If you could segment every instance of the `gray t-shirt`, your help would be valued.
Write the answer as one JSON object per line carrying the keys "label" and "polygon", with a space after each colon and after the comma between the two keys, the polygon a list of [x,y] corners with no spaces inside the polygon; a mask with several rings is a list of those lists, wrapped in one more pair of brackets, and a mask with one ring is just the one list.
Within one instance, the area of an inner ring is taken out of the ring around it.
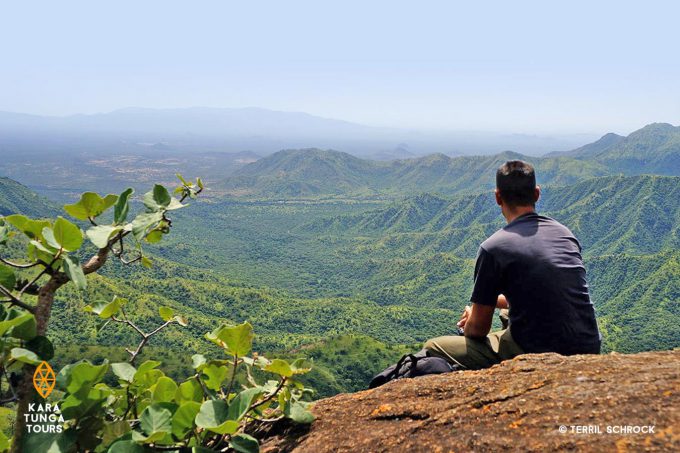
{"label": "gray t-shirt", "polygon": [[562,354],[600,353],[601,338],[595,317],[594,308],[589,296],[586,274],[581,255],[580,244],[569,229],[553,219],[530,212],[517,218],[483,242],[479,250],[475,268],[475,280],[471,302],[495,307],[499,295],[504,294],[510,305],[510,327],[513,338],[526,353],[556,352]]}

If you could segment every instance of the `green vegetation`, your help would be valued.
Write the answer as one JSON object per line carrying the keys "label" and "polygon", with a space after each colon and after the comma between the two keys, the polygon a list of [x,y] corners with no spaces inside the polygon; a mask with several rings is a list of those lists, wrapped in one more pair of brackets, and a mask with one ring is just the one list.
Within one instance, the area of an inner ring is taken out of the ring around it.
{"label": "green vegetation", "polygon": [[641,174],[648,173],[679,176],[678,170],[680,166],[680,128],[664,123],[652,123],[624,138],[613,134],[607,134],[599,141],[567,153],[560,153],[564,156],[572,157],[583,161],[596,162],[606,166],[615,172],[621,171],[627,174]]}
{"label": "green vegetation", "polygon": [[[251,324],[219,324],[204,335],[214,344],[224,358],[210,359],[200,353],[191,356],[193,372],[181,381],[173,379],[157,368],[162,362],[147,360],[135,368],[145,346],[155,337],[175,325],[186,327],[189,321],[171,307],[160,305],[149,329],[127,314],[138,309],[126,299],[114,294],[110,301],[99,300],[81,308],[97,320],[96,331],[100,333],[113,325],[124,326],[135,337],[134,346],[124,350],[130,355],[127,361],[111,363],[105,358],[97,365],[86,359],[63,366],[56,376],[48,363],[55,355],[55,344],[46,336],[57,292],[66,285],[80,292],[88,288],[87,274],[97,274],[109,258],[116,258],[124,265],[139,263],[146,268],[152,268],[152,262],[143,250],[143,245],[160,242],[170,231],[172,224],[169,213],[184,207],[185,199],[193,199],[205,189],[200,178],[194,185],[178,175],[181,183],[172,196],[164,186],[156,184],[142,199],[145,210],[128,222],[133,188],[103,197],[93,192],[83,193],[77,202],[63,207],[73,219],[90,222],[84,233],[78,225],[60,216],[55,220],[32,219],[22,214],[13,214],[0,218],[0,247],[20,237],[19,244],[27,246],[25,255],[17,261],[11,256],[17,248],[2,249],[8,258],[0,258],[0,395],[3,405],[14,405],[15,419],[11,442],[4,431],[9,427],[3,421],[0,433],[0,450],[42,452],[118,451],[161,450],[188,448],[213,450],[227,447],[242,452],[258,452],[260,443],[245,432],[248,423],[286,418],[301,423],[310,423],[314,418],[308,410],[310,391],[297,377],[311,371],[311,363],[301,357],[290,362],[280,358],[269,359],[252,351],[254,334]],[[95,248],[93,254],[80,265],[79,253],[84,253],[85,236]],[[34,410],[35,405],[57,425],[44,426]],[[105,381],[110,370],[114,374],[113,383]],[[56,383],[58,390],[46,404]],[[102,215],[111,210],[110,222]]]}
{"label": "green vegetation", "polygon": [[[232,197],[211,196],[190,202],[192,208],[173,210],[172,236],[162,215],[138,235],[144,254],[127,247],[123,261],[153,262],[152,269],[141,266],[105,266],[87,278],[87,288],[65,285],[56,294],[47,336],[57,352],[50,362],[57,371],[86,356],[94,367],[131,360],[124,347],[136,349],[141,335],[124,322],[109,322],[102,331],[102,318],[83,309],[117,298],[127,299],[125,318],[146,333],[159,327],[159,308],[179,314],[189,324],[174,322],[153,335],[134,360],[162,362],[152,369],[178,384],[198,373],[189,357],[200,350],[215,358],[224,353],[218,345],[204,341],[203,335],[221,325],[253,325],[252,349],[268,363],[280,358],[290,363],[302,356],[314,358],[314,368],[294,381],[317,390],[314,398],[364,388],[370,377],[432,336],[450,334],[471,292],[473,263],[479,244],[504,224],[491,193],[494,169],[505,159],[525,157],[510,152],[494,156],[455,158],[438,155],[401,161],[373,162],[334,152],[305,150],[281,152],[247,166],[222,184]],[[679,279],[680,267],[680,169],[672,160],[665,172],[674,176],[614,174],[595,157],[635,136],[626,139],[612,135],[573,155],[533,159],[544,188],[539,210],[570,227],[580,239],[606,351],[632,352],[680,347]],[[0,210],[12,220],[4,226],[16,234],[5,245],[1,257],[17,261],[32,246],[35,254],[52,252],[71,225],[87,230],[88,245],[69,244],[68,259],[84,262],[125,230],[127,223],[117,221],[114,206],[121,198],[88,196],[70,201],[67,212],[77,220],[29,224],[11,213],[53,218],[59,210],[21,185],[6,180]],[[169,201],[160,189],[144,197],[125,196],[129,209],[153,210]],[[124,389],[114,373],[106,373],[100,381],[114,394]],[[14,279],[26,285],[36,274],[32,269],[14,270]],[[245,363],[241,363],[234,382],[248,386]],[[268,375],[253,362],[252,376],[260,382]],[[52,229],[52,236],[37,235],[45,225]],[[110,412],[106,422],[123,420]],[[36,303],[29,291],[23,297]]]}
{"label": "green vegetation", "polygon": [[15,181],[4,177],[0,177],[0,216],[19,213],[32,217],[38,217],[38,218],[51,216],[57,214],[57,209],[45,198],[38,195],[30,189]]}
{"label": "green vegetation", "polygon": [[273,199],[347,197],[358,198],[393,198],[426,191],[448,194],[467,193],[493,187],[496,168],[508,159],[521,159],[532,162],[536,167],[542,183],[569,184],[581,179],[609,174],[609,170],[600,164],[576,160],[568,157],[539,158],[508,152],[491,156],[451,157],[441,154],[435,154],[417,158],[384,162],[361,159],[342,152],[309,149],[305,150],[283,150],[242,168],[216,186],[231,196],[253,199]]}

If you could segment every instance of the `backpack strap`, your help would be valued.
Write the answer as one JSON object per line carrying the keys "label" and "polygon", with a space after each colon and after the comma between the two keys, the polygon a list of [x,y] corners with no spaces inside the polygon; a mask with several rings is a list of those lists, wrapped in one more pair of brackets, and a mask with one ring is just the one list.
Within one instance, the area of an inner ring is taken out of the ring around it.
{"label": "backpack strap", "polygon": [[401,357],[395,366],[395,367],[386,377],[386,381],[389,381],[394,379],[397,378],[399,372],[403,366],[407,358],[412,357],[414,356],[412,354],[408,354]]}
{"label": "backpack strap", "polygon": [[416,377],[417,365],[419,358],[412,354],[407,355],[411,358],[411,367],[409,371],[409,377]]}

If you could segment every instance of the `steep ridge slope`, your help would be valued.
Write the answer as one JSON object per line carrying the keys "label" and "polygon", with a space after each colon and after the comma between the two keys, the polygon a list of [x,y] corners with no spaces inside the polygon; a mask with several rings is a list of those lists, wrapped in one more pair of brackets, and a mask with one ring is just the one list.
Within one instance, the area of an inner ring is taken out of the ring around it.
{"label": "steep ridge slope", "polygon": [[[539,452],[548,451],[640,451],[667,452],[680,450],[680,350],[630,355],[575,356],[565,357],[554,354],[535,354],[521,356],[486,370],[460,372],[396,381],[379,388],[352,394],[343,394],[317,402],[313,410],[317,418],[309,428],[287,427],[282,424],[263,428],[258,436],[264,439],[261,452],[340,452],[525,451]],[[653,427],[651,432],[621,433],[622,428],[635,427]],[[576,433],[577,426],[592,433]]]}
{"label": "steep ridge slope", "polygon": [[[666,123],[652,123],[624,137],[608,134],[594,143],[560,155],[587,161],[596,162],[606,166],[615,172],[621,171],[627,174],[635,174],[652,173],[664,175],[680,175],[680,127],[675,127]],[[545,157],[555,156],[550,154]]]}
{"label": "steep ridge slope", "polygon": [[25,186],[11,179],[4,177],[0,177],[0,216],[4,216],[17,213],[21,213],[33,217],[46,217],[57,213],[58,208],[45,198],[40,196]]}
{"label": "steep ridge slope", "polygon": [[362,159],[337,151],[313,149],[284,150],[245,166],[216,186],[230,195],[258,198],[276,198],[334,196],[364,196],[369,195],[396,196],[431,191],[435,191],[447,194],[476,191],[493,187],[495,171],[501,163],[511,159],[523,159],[535,164],[541,183],[569,184],[582,179],[610,174],[609,170],[600,164],[582,161],[567,157],[547,158],[532,157],[512,152],[505,152],[490,156],[470,156],[453,158],[442,154],[434,154],[417,158],[397,160],[387,162]]}
{"label": "steep ridge slope", "polygon": [[[613,176],[589,179],[564,187],[549,186],[545,188],[537,207],[539,212],[555,218],[571,228],[584,246],[585,253],[589,255],[620,253],[654,253],[664,248],[680,248],[680,177],[642,175],[638,176]],[[358,214],[339,216],[311,222],[301,227],[303,231],[322,234],[351,232],[358,235],[379,236],[381,241],[389,240],[398,244],[400,234],[421,233],[426,238],[440,245],[434,251],[453,251],[442,247],[444,238],[455,238],[456,252],[461,253],[458,231],[464,234],[481,226],[484,233],[492,232],[503,224],[498,207],[491,192],[477,195],[460,195],[450,198],[429,194],[418,195],[385,207]],[[414,237],[410,236],[406,244],[415,245]],[[475,248],[462,256],[474,256]]]}

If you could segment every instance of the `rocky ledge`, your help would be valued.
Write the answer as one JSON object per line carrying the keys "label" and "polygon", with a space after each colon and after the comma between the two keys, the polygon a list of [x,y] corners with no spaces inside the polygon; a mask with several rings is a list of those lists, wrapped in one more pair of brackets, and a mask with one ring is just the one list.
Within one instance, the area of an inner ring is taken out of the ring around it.
{"label": "rocky ledge", "polygon": [[680,451],[680,350],[629,355],[621,354],[566,357],[554,354],[532,354],[521,356],[486,370],[460,372],[396,381],[379,388],[320,400],[314,407],[315,422],[306,428],[276,423],[259,432],[263,452],[403,452],[590,451],[599,452]]}

